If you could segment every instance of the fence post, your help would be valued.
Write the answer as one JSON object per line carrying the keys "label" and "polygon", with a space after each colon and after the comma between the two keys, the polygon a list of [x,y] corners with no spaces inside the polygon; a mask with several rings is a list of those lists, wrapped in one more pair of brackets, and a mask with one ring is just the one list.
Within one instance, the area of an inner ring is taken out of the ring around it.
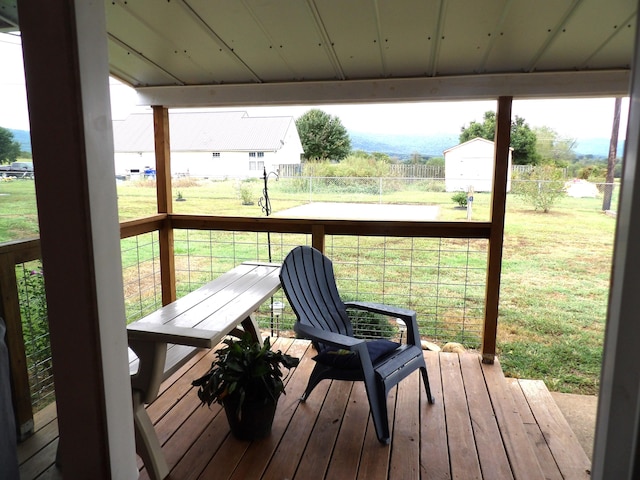
{"label": "fence post", "polygon": [[20,441],[33,434],[34,428],[28,370],[24,343],[15,266],[15,259],[13,254],[0,255],[0,315],[6,322],[6,342],[9,353],[9,358],[11,377],[11,388],[17,434]]}

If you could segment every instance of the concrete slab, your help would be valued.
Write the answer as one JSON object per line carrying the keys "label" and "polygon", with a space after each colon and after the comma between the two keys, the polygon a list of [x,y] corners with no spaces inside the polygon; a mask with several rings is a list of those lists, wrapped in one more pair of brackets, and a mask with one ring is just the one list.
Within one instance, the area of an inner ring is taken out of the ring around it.
{"label": "concrete slab", "polygon": [[598,397],[594,396],[570,394],[551,392],[552,397],[562,412],[588,457],[592,459],[593,444],[594,440],[596,418]]}
{"label": "concrete slab", "polygon": [[314,202],[271,214],[272,216],[281,217],[309,219],[365,220],[408,221],[433,221],[438,218],[439,206],[429,205],[372,204],[362,203]]}

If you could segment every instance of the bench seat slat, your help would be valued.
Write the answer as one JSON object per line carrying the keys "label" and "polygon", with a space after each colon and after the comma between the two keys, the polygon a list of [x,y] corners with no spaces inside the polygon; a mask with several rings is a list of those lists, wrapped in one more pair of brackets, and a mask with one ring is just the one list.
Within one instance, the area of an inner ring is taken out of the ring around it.
{"label": "bench seat slat", "polygon": [[153,341],[186,345],[203,348],[211,348],[220,342],[215,339],[224,337],[224,333],[218,330],[205,330],[189,327],[183,327],[174,325],[149,323],[149,324],[132,325],[128,329],[128,336],[129,340],[142,340]]}
{"label": "bench seat slat", "polygon": [[[271,271],[270,280],[274,272],[277,278],[277,270],[274,271],[274,267],[256,266],[248,266],[243,264],[206,285],[178,300],[129,325],[130,330],[132,325],[136,325],[136,329],[141,330],[148,324],[171,324],[184,327],[194,327],[205,318],[215,314],[219,310],[239,296],[252,289],[256,289],[257,293],[271,290],[270,282],[264,278]],[[190,300],[179,305],[176,304],[183,299]]]}

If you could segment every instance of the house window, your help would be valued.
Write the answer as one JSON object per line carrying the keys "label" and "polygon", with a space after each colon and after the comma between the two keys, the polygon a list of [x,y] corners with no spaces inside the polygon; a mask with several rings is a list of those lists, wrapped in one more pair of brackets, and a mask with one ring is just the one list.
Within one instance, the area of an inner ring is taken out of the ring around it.
{"label": "house window", "polygon": [[217,158],[221,157],[220,156],[220,152],[212,152],[212,157]]}
{"label": "house window", "polygon": [[255,161],[250,161],[249,164],[249,170],[252,171],[257,169]]}
{"label": "house window", "polygon": [[255,158],[256,156],[256,152],[249,152],[249,157],[251,158]]}
{"label": "house window", "polygon": [[259,170],[263,170],[264,168],[264,161],[250,161],[249,164],[249,170],[252,171]]}
{"label": "house window", "polygon": [[249,152],[249,157],[252,158],[258,157],[260,158],[264,157],[264,152]]}

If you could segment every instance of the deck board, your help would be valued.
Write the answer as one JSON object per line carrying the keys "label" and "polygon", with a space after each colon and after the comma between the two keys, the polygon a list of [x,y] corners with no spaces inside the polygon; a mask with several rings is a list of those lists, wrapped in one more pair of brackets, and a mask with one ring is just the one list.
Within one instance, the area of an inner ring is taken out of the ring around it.
{"label": "deck board", "polygon": [[[201,407],[190,382],[210,366],[215,352],[204,350],[163,384],[157,401],[148,407],[170,468],[172,480],[275,479],[287,478],[298,479],[438,479],[553,478],[580,479],[588,477],[589,461],[543,383],[539,381],[505,379],[498,361],[493,365],[482,365],[478,355],[424,352],[435,404],[428,404],[420,376],[416,371],[391,391],[387,400],[393,441],[388,445],[381,445],[377,440],[370,415],[363,383],[322,381],[303,404],[299,400],[313,365],[313,351],[308,342],[281,338],[272,346],[302,359],[300,365],[286,377],[286,395],[280,398],[271,436],[254,442],[239,441],[230,434],[226,416],[220,406]],[[57,423],[54,404],[36,417],[36,434],[18,446],[22,480],[60,479],[60,471],[53,465],[57,443]],[[149,478],[140,461],[142,479]]]}

